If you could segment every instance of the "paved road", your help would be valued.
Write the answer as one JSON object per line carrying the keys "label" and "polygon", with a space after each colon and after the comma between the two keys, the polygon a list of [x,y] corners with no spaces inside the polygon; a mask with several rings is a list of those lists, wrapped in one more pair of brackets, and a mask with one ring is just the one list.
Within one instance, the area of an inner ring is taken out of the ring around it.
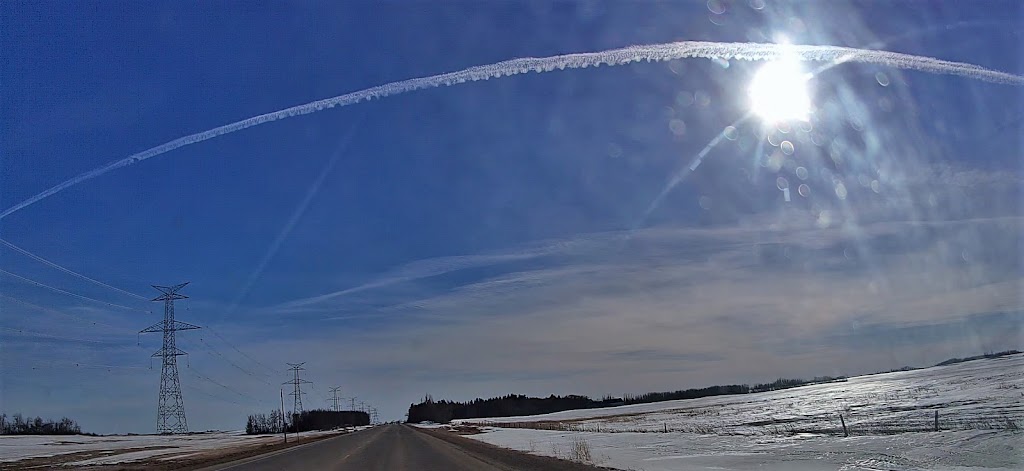
{"label": "paved road", "polygon": [[573,471],[594,470],[598,468],[547,457],[536,456],[497,447],[446,432],[417,429],[411,426],[392,424],[377,427],[296,447],[280,452],[210,467],[205,470],[260,471],[305,470],[380,470],[384,471],[421,470],[469,471],[484,470],[534,470],[541,471],[568,470]]}

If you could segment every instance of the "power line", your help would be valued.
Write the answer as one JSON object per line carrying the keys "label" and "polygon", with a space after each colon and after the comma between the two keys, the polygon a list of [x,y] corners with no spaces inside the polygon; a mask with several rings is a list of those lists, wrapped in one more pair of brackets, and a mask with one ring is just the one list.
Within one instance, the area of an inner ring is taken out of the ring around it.
{"label": "power line", "polygon": [[205,345],[208,351],[216,355],[228,363],[233,367],[244,373],[265,383],[270,386],[273,386],[273,384],[258,376],[253,372],[246,369],[237,364],[222,354],[218,351],[211,345],[203,340],[205,339],[199,338],[200,342]]}
{"label": "power line", "polygon": [[210,393],[199,388],[191,385],[187,385],[184,387],[194,392],[197,392],[205,396],[225,402],[233,404],[241,408],[245,408],[250,407],[239,402],[235,400],[229,399]]}
{"label": "power line", "polygon": [[259,379],[272,387],[273,384],[265,380],[269,376],[265,374],[255,372],[246,368],[245,368],[233,361],[222,353],[212,345],[208,343],[202,338],[199,338],[200,342],[205,346],[208,352],[212,353],[226,362],[236,369],[251,377]]}
{"label": "power line", "polygon": [[227,345],[246,358],[258,365],[262,367],[268,371],[275,373],[279,373],[279,371],[264,364],[260,362],[254,358],[245,353],[241,350],[232,344],[225,338],[219,334],[219,333],[208,326],[206,326],[205,329],[212,333]]}
{"label": "power line", "polygon": [[[254,372],[239,365],[220,352],[217,348],[205,341],[201,336],[199,340],[205,346],[208,351],[213,353],[221,358],[230,364],[235,368],[252,377],[259,379],[268,385],[274,385],[265,378],[274,378],[270,375],[265,373],[261,373],[262,379]],[[215,330],[208,326],[203,326],[204,329],[210,332],[219,339],[226,345],[231,348],[244,357],[250,360],[254,363],[262,367],[272,373],[277,374],[281,371],[270,367],[260,362],[247,354],[238,348],[221,335]]]}
{"label": "power line", "polygon": [[148,300],[148,298],[110,285],[69,269],[32,253],[5,240],[0,239],[0,243],[30,258],[66,273],[77,277],[103,287],[111,289],[141,300]]}
{"label": "power line", "polygon": [[6,270],[0,269],[0,272],[10,276],[32,284],[38,286],[57,292],[71,296],[99,303],[128,310],[147,312],[147,311],[118,304],[104,301],[92,298],[48,285],[10,272]]}
{"label": "power line", "polygon": [[74,369],[81,368],[88,368],[105,369],[109,370],[116,369],[147,370],[150,368],[139,366],[109,365],[80,363],[46,362],[38,363],[27,366],[31,369],[35,369],[50,368],[54,369],[63,368],[70,368]]}
{"label": "power line", "polygon": [[319,396],[326,402],[330,402],[330,399],[324,394],[319,391],[315,386],[316,385],[311,383],[310,386],[314,393],[315,393]]}
{"label": "power line", "polygon": [[260,403],[265,402],[248,395],[228,386],[221,383],[207,376],[200,373],[193,368],[189,368],[188,372],[189,371],[198,378],[205,381],[209,382],[222,388],[239,396],[255,402]]}
{"label": "power line", "polygon": [[75,315],[49,308],[37,305],[33,303],[5,294],[0,294],[0,298],[8,299],[44,312],[47,312],[65,316],[95,325],[103,326],[118,330],[123,330],[123,328],[104,323],[91,320],[81,316]]}
{"label": "power line", "polygon": [[51,339],[72,341],[102,344],[114,344],[114,342],[78,338],[58,336],[37,332],[30,330],[12,328],[0,326],[0,330],[4,330],[17,333],[26,336],[32,337],[47,338]]}

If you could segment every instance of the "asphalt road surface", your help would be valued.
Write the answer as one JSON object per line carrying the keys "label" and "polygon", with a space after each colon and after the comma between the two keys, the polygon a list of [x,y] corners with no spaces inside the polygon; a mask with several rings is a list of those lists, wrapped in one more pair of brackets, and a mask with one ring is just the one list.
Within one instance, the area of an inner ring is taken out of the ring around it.
{"label": "asphalt road surface", "polygon": [[595,467],[548,457],[537,456],[498,447],[459,436],[450,432],[419,429],[405,425],[390,424],[302,445],[279,452],[209,467],[203,470],[262,471],[303,470],[383,470],[391,471],[416,470],[474,471],[479,470],[560,470],[579,471],[600,469]]}

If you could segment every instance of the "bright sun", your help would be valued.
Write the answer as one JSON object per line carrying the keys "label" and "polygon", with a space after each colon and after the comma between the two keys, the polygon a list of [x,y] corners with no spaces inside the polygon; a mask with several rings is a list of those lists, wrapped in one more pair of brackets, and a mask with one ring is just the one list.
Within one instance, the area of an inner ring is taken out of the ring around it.
{"label": "bright sun", "polygon": [[787,59],[770,62],[760,68],[753,78],[748,89],[751,111],[768,124],[794,120],[808,120],[811,109],[811,101],[806,84],[810,76],[801,69],[799,61]]}

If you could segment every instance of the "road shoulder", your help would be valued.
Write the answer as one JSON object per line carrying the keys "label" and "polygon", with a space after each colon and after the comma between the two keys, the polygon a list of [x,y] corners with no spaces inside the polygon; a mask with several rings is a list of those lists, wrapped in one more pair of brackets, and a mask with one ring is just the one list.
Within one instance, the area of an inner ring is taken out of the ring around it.
{"label": "road shoulder", "polygon": [[[304,439],[300,436],[298,440],[291,438],[287,444],[283,442],[271,445],[266,445],[253,449],[234,452],[204,459],[200,458],[195,462],[189,463],[179,467],[167,468],[158,468],[172,470],[213,471],[224,470],[249,463],[269,458],[276,455],[289,452],[318,443],[322,441],[349,435],[356,432],[340,432],[336,434],[314,436]],[[147,467],[144,469],[155,469]]]}
{"label": "road shoulder", "polygon": [[442,441],[454,446],[473,458],[484,462],[496,467],[511,470],[544,470],[588,471],[612,469],[603,467],[551,457],[536,455],[501,447],[464,437],[456,433],[440,429],[421,428],[409,425],[403,425],[417,432]]}

